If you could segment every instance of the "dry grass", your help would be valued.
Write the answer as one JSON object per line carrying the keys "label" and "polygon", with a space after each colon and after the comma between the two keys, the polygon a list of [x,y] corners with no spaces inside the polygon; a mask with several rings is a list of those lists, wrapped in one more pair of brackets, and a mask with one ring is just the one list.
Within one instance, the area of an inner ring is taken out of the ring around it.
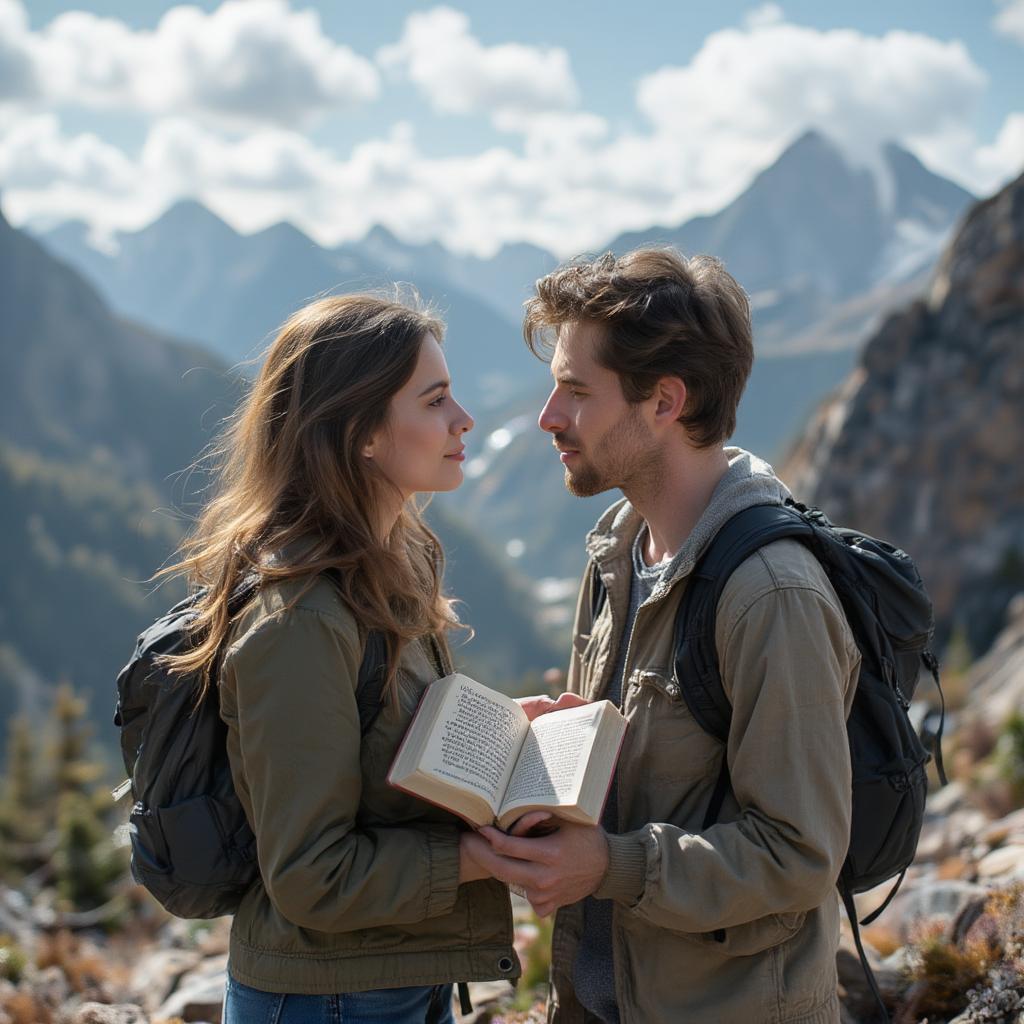
{"label": "dry grass", "polygon": [[36,956],[36,964],[41,970],[53,966],[59,967],[73,992],[82,995],[95,993],[116,979],[117,969],[110,961],[103,958],[94,950],[87,947],[69,931],[62,930],[49,935],[41,935]]}
{"label": "dry grass", "polygon": [[12,993],[0,1004],[0,1008],[7,1016],[13,1024],[53,1024],[53,1016],[50,1010],[27,992],[17,991]]}
{"label": "dry grass", "polygon": [[980,1023],[1001,1019],[990,1016],[990,1012],[1001,1012],[1000,1007],[1016,1006],[1015,999],[1024,1000],[1024,884],[1019,883],[994,892],[987,902],[983,914],[968,928],[960,943],[949,941],[943,926],[937,925],[925,930],[916,940],[910,975],[912,985],[897,1019],[898,1024],[910,1024],[926,1016],[930,1020],[947,1020],[970,1008],[971,1020]]}

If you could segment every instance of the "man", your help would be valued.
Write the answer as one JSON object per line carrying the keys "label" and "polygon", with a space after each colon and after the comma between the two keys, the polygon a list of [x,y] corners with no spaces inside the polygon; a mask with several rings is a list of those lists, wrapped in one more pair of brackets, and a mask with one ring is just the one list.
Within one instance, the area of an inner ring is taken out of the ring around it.
{"label": "man", "polygon": [[[776,541],[749,558],[730,577],[717,607],[715,642],[732,716],[727,746],[710,737],[693,718],[671,674],[675,615],[697,558],[732,515],[752,505],[783,503],[789,493],[767,464],[741,449],[725,448],[753,359],[749,305],[744,292],[716,259],[685,259],[672,250],[646,249],[564,266],[541,280],[527,307],[524,333],[534,353],[551,346],[554,388],[538,420],[559,453],[569,491],[583,497],[619,487],[625,497],[607,510],[586,540],[590,559],[577,606],[568,690],[557,706],[608,697],[620,706],[629,724],[601,828],[562,823],[556,833],[536,839],[484,829],[473,840],[473,856],[496,876],[520,887],[540,915],[556,911],[549,1020],[559,1024],[689,1022],[832,1024],[839,1020],[835,958],[839,929],[836,883],[849,840],[851,777],[846,729],[860,657],[834,591],[817,560],[796,540]],[[715,825],[701,831],[724,756],[731,783]],[[606,595],[595,602],[595,571]]]}

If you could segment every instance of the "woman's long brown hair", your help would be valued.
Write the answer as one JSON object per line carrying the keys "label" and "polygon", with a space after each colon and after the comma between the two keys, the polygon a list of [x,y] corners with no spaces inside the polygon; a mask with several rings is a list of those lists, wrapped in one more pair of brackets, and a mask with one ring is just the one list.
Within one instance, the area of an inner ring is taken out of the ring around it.
{"label": "woman's long brown hair", "polygon": [[389,671],[385,688],[393,700],[398,659],[406,643],[433,633],[443,648],[445,629],[457,622],[450,600],[441,593],[442,547],[412,501],[404,502],[398,520],[385,538],[379,537],[379,508],[395,501],[395,489],[362,453],[363,446],[387,423],[392,396],[412,377],[424,336],[443,337],[443,322],[405,304],[362,294],[321,299],[293,314],[268,350],[261,372],[216,445],[214,494],[179,550],[177,562],[156,573],[157,577],[184,576],[192,588],[205,588],[198,605],[191,650],[164,659],[173,672],[200,672],[199,701],[210,683],[212,667],[231,626],[228,599],[241,581],[255,573],[265,583],[299,580],[311,585],[319,573],[333,569],[343,598],[364,631],[379,630],[387,637]]}

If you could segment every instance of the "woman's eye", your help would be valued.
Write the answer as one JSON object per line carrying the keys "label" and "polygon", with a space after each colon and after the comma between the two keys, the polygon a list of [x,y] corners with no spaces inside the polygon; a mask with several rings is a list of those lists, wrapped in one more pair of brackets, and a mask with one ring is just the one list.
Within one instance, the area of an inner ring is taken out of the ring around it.
{"label": "woman's eye", "polygon": [[443,394],[429,403],[432,406],[436,407],[440,407],[445,401],[447,396]]}

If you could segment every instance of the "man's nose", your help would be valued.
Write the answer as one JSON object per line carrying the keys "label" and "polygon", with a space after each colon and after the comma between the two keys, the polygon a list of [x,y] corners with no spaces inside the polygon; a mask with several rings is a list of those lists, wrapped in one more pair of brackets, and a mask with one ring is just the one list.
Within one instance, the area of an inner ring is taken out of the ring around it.
{"label": "man's nose", "polygon": [[559,408],[557,400],[557,389],[550,394],[538,418],[538,426],[546,432],[557,433],[565,430],[568,425],[568,418]]}

